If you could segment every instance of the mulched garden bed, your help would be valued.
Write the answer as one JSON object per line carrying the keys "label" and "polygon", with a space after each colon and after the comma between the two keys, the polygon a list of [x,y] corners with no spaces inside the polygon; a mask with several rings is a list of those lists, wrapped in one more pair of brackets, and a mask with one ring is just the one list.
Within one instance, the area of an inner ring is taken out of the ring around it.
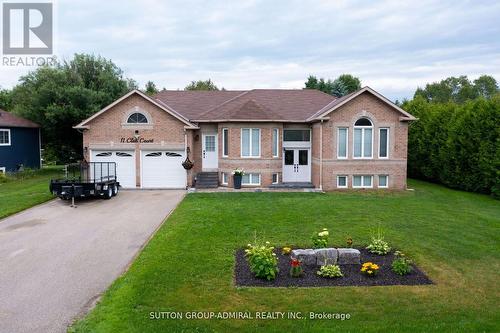
{"label": "mulched garden bed", "polygon": [[428,285],[434,283],[418,268],[414,264],[412,272],[404,276],[396,275],[391,269],[391,265],[395,255],[392,252],[384,256],[373,254],[364,249],[358,249],[361,253],[361,263],[369,261],[381,266],[377,276],[373,277],[364,276],[360,273],[361,265],[339,265],[344,276],[339,278],[325,278],[319,276],[315,273],[319,270],[319,266],[307,266],[303,265],[304,273],[302,277],[294,278],[289,275],[290,267],[290,255],[281,255],[281,249],[274,249],[278,259],[279,273],[275,280],[268,281],[264,279],[256,278],[251,271],[246,259],[244,249],[237,249],[235,256],[236,261],[235,268],[235,282],[236,286],[277,287],[311,287],[334,286],[371,286],[394,285]]}

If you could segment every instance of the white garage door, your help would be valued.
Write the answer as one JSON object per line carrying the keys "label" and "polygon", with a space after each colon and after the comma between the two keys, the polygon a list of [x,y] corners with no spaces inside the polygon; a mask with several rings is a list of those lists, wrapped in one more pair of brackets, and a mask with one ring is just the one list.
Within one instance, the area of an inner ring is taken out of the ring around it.
{"label": "white garage door", "polygon": [[136,178],[135,155],[135,151],[116,151],[92,150],[91,158],[91,162],[116,162],[116,169],[117,179],[123,188],[136,188]]}
{"label": "white garage door", "polygon": [[182,163],[184,159],[184,151],[141,151],[141,184],[143,188],[186,188],[186,170],[183,168]]}

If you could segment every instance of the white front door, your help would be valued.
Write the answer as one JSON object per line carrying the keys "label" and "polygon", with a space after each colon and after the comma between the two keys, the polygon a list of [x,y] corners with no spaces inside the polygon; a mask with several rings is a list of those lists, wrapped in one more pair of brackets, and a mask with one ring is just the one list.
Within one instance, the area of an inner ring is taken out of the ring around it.
{"label": "white front door", "polygon": [[185,188],[186,184],[186,170],[183,168],[182,163],[184,159],[184,151],[141,151],[141,187],[146,188]]}
{"label": "white front door", "polygon": [[283,182],[311,182],[311,173],[310,152],[310,148],[285,148],[283,156]]}
{"label": "white front door", "polygon": [[216,171],[218,167],[218,155],[217,134],[202,134],[202,169],[205,171]]}

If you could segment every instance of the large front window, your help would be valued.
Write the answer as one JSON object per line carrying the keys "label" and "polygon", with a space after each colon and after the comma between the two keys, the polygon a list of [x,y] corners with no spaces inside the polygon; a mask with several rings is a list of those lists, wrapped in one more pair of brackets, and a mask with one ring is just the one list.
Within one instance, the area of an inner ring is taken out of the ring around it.
{"label": "large front window", "polygon": [[241,131],[241,157],[260,157],[260,129],[252,128],[243,128]]}
{"label": "large front window", "polygon": [[354,126],[354,131],[353,154],[354,158],[371,158],[373,149],[373,126],[370,120],[366,118],[361,118],[357,120]]}

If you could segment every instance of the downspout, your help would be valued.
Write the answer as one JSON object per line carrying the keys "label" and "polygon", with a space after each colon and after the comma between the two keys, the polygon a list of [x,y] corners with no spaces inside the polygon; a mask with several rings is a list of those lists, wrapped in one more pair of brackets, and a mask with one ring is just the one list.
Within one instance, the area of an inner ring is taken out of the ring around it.
{"label": "downspout", "polygon": [[[186,159],[187,157],[187,150],[188,140],[187,135],[187,131],[184,127],[184,155]],[[189,187],[189,182],[190,174],[190,170],[186,170],[186,191]]]}
{"label": "downspout", "polygon": [[323,119],[321,119],[320,126],[320,164],[319,183],[319,190],[322,191],[323,189],[322,190],[323,174],[322,176],[323,170]]}

